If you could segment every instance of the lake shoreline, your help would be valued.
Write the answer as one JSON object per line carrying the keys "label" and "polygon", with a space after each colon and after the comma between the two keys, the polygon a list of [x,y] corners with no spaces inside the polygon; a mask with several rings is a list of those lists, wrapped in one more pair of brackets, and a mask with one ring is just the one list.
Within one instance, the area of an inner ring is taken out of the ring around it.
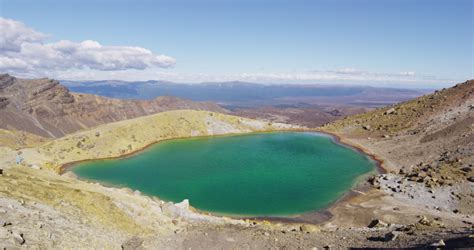
{"label": "lake shoreline", "polygon": [[[343,139],[340,135],[318,129],[286,129],[284,130],[278,130],[258,131],[246,133],[234,133],[214,135],[194,136],[190,136],[173,138],[160,140],[149,144],[141,148],[116,157],[89,159],[66,163],[61,165],[58,173],[63,174],[69,171],[69,169],[81,163],[85,162],[128,158],[142,153],[151,147],[163,142],[171,140],[187,139],[206,138],[236,136],[248,136],[256,134],[295,132],[306,132],[320,134],[317,136],[324,136],[328,137],[336,144],[354,150],[370,159],[374,164],[375,170],[361,176],[356,180],[351,188],[335,201],[326,208],[319,210],[306,212],[301,214],[282,216],[244,216],[224,214],[214,213],[201,210],[191,207],[193,211],[198,213],[218,217],[225,217],[240,220],[245,220],[268,221],[286,223],[297,223],[320,224],[328,221],[334,216],[331,211],[335,208],[348,202],[354,198],[360,196],[360,192],[368,191],[371,187],[367,183],[367,176],[373,174],[373,172],[380,173],[385,173],[388,171],[383,167],[384,161],[368,151],[368,150],[358,145],[355,145]],[[78,178],[83,181],[90,182],[90,180]],[[100,185],[108,186],[106,183]],[[152,196],[157,198],[161,200],[158,196]]]}

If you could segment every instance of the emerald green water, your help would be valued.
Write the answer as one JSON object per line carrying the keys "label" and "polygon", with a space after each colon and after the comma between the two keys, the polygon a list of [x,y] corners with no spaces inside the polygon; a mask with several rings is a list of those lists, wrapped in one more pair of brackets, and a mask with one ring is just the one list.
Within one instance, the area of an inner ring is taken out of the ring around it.
{"label": "emerald green water", "polygon": [[182,139],[161,142],[134,156],[122,159],[93,161],[82,163],[71,169],[81,178],[97,181],[114,186],[126,186],[149,195],[157,196],[164,200],[178,202],[188,198],[191,205],[201,210],[225,214],[256,216],[273,216],[292,215],[322,209],[334,202],[350,189],[359,176],[374,170],[374,162],[359,152],[336,143],[330,137],[316,133],[281,132],[277,133],[254,134],[235,136]]}

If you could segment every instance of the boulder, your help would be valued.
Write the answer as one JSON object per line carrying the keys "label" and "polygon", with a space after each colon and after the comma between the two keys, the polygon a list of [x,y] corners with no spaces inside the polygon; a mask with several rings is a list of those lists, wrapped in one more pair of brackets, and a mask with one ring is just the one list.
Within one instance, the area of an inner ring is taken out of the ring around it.
{"label": "boulder", "polygon": [[370,228],[376,228],[387,227],[388,225],[388,224],[378,219],[375,219],[371,221],[368,226]]}
{"label": "boulder", "polygon": [[465,167],[461,168],[461,170],[467,173],[467,172],[471,172],[472,171],[471,167]]}
{"label": "boulder", "polygon": [[388,242],[388,241],[392,241],[396,240],[401,233],[402,232],[397,231],[393,231],[388,233],[387,233],[384,238],[384,240]]}
{"label": "boulder", "polygon": [[12,223],[3,219],[0,218],[0,226],[3,227],[7,226],[12,225]]}
{"label": "boulder", "polygon": [[16,243],[20,245],[23,245],[25,243],[25,239],[23,238],[23,234],[21,233],[16,232],[12,232],[12,236],[15,242]]}
{"label": "boulder", "polygon": [[411,224],[409,225],[403,226],[398,228],[396,231],[400,231],[406,234],[410,235],[414,235],[417,227],[416,226],[415,224]]}
{"label": "boulder", "polygon": [[419,224],[427,226],[431,226],[432,224],[432,222],[428,220],[425,216],[422,216],[418,222]]}
{"label": "boulder", "polygon": [[372,185],[378,185],[379,183],[379,181],[377,177],[375,176],[371,176],[370,178],[369,176],[368,182]]}
{"label": "boulder", "polygon": [[396,110],[394,108],[391,108],[383,113],[386,115],[395,114]]}
{"label": "boulder", "polygon": [[440,239],[442,240],[440,240],[437,242],[430,245],[430,246],[435,247],[443,247],[447,245],[445,244],[444,240]]}

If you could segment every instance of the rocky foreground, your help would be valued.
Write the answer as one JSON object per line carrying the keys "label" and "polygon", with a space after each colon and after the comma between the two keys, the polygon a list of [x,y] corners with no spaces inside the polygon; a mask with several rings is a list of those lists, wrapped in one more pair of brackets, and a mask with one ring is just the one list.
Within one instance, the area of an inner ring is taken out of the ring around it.
{"label": "rocky foreground", "polygon": [[95,158],[114,157],[131,153],[155,141],[180,137],[293,129],[299,128],[281,124],[270,123],[204,111],[172,111],[100,126],[42,143],[36,138],[22,140],[24,144],[33,143],[31,147],[22,149],[24,160],[23,165],[17,167],[14,162],[16,151],[6,146],[0,148],[0,243],[2,247],[48,248],[105,247],[130,249],[143,248],[196,249],[249,248],[253,249],[272,248],[322,248],[367,247],[473,246],[473,155],[474,80],[452,88],[398,105],[351,117],[325,126],[320,129],[341,136],[343,141],[361,148],[383,160],[388,173],[372,176],[354,188],[353,195],[329,209],[332,215],[329,220],[319,224],[271,222],[263,220],[241,220],[211,216],[194,211],[185,201],[177,204],[167,203],[125,188],[112,188],[79,180],[68,174],[58,175],[64,163]]}

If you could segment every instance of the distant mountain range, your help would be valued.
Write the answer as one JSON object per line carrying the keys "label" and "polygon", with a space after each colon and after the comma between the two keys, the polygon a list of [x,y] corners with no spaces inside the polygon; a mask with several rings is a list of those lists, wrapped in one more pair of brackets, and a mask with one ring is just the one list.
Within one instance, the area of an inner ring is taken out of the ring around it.
{"label": "distant mountain range", "polygon": [[59,137],[83,129],[106,123],[134,118],[169,110],[185,109],[206,110],[277,122],[281,122],[313,127],[350,115],[364,112],[373,108],[409,99],[423,94],[423,91],[414,90],[350,86],[288,85],[268,85],[240,82],[188,84],[154,81],[139,82],[107,81],[84,82],[60,81],[45,78],[39,79],[21,79],[3,73],[0,78],[0,129],[11,129],[24,131],[45,137]]}
{"label": "distant mountain range", "polygon": [[243,82],[222,82],[191,84],[186,84],[163,81],[145,81],[131,82],[110,80],[112,81],[60,81],[73,92],[94,94],[109,97],[125,99],[152,99],[158,96],[174,96],[196,101],[213,101],[232,109],[234,107],[252,107],[265,105],[289,107],[295,107],[328,104],[336,104],[370,106],[381,106],[406,100],[425,94],[432,90],[401,89],[395,88],[383,88],[364,86],[324,85],[263,84]]}

